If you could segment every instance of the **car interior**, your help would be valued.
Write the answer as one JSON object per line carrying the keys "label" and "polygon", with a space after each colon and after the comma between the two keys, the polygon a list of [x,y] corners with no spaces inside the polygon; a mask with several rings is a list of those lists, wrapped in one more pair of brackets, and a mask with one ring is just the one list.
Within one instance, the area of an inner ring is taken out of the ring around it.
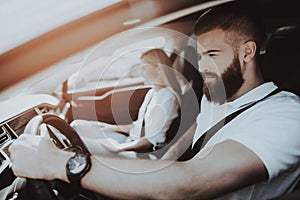
{"label": "car interior", "polygon": [[[55,115],[69,124],[76,119],[100,121],[112,124],[127,124],[137,119],[138,111],[150,86],[145,85],[138,71],[132,70],[140,64],[138,59],[142,52],[152,47],[163,48],[171,58],[173,65],[184,92],[182,98],[178,117],[174,119],[167,133],[166,145],[150,153],[159,158],[167,151],[170,146],[176,142],[195,120],[200,110],[200,103],[202,95],[202,78],[197,68],[196,39],[193,33],[193,25],[195,21],[206,9],[202,9],[163,23],[153,21],[158,24],[154,27],[148,29],[142,25],[136,29],[125,31],[77,53],[52,65],[53,72],[45,70],[39,72],[30,78],[42,77],[26,88],[26,95],[10,99],[6,97],[16,93],[8,91],[0,92],[0,108],[2,109],[0,117],[0,181],[0,188],[6,187],[16,178],[11,171],[8,148],[12,141],[23,133],[29,121],[33,118],[40,115]],[[257,15],[261,13],[267,34],[266,39],[260,51],[260,69],[266,81],[273,81],[283,90],[288,90],[300,96],[300,63],[299,59],[300,53],[300,15],[297,5],[298,1],[288,0],[284,1],[268,0],[256,1]],[[70,76],[86,76],[86,72],[95,66],[105,66],[96,73],[95,78],[82,86],[70,87]],[[300,183],[288,194],[278,199],[295,199],[300,196]],[[65,66],[65,72],[55,80],[52,76],[61,66]],[[138,49],[130,52],[131,48]],[[68,63],[76,63],[78,64],[73,65]],[[12,113],[11,110],[18,110]]]}

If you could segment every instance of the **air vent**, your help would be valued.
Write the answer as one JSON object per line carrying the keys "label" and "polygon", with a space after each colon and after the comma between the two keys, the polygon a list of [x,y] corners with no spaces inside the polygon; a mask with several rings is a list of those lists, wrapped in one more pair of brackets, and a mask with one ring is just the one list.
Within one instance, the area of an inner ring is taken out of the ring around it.
{"label": "air vent", "polygon": [[9,139],[8,135],[6,131],[3,127],[0,127],[0,146],[1,146]]}
{"label": "air vent", "polygon": [[[0,173],[1,175],[3,171],[8,168],[10,162],[8,157],[1,149],[0,151]],[[3,188],[3,184],[1,182],[0,184],[0,188]]]}

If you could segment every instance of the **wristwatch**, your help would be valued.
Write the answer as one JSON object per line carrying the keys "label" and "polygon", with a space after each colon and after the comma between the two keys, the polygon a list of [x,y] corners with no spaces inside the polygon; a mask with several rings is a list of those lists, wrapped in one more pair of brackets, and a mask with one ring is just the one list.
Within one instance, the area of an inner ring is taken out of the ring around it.
{"label": "wristwatch", "polygon": [[88,154],[80,152],[76,152],[74,156],[73,156],[67,161],[66,168],[66,173],[68,180],[72,183],[80,184],[81,179],[83,178],[90,169],[91,167],[91,161],[90,154]]}

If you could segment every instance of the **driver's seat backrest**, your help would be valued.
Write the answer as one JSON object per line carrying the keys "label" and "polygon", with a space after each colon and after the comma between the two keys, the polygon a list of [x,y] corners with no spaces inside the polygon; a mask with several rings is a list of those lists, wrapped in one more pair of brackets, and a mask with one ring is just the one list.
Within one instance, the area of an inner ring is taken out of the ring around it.
{"label": "driver's seat backrest", "polygon": [[261,70],[264,77],[266,81],[274,81],[281,89],[290,91],[299,95],[300,95],[300,39],[300,26],[287,26],[276,29],[270,37],[267,45],[266,52],[263,58],[262,63]]}
{"label": "driver's seat backrest", "polygon": [[199,102],[200,102],[201,99],[203,94],[202,91],[203,83],[203,79],[199,71],[198,61],[196,48],[190,45],[189,45],[185,47],[184,52],[184,62],[183,60],[184,66],[182,74],[187,80],[188,81],[190,81],[192,85],[192,89],[193,89],[196,95]]}
{"label": "driver's seat backrest", "polygon": [[201,75],[198,70],[197,57],[196,49],[191,45],[187,45],[183,50],[183,56],[179,58],[184,60],[179,63],[183,63],[183,67],[182,76],[187,80],[184,80],[191,83],[191,88],[184,92],[184,93],[181,97],[181,102],[180,107],[178,110],[178,115],[173,121],[170,126],[169,130],[167,131],[166,138],[166,142],[165,140],[166,145],[162,148],[153,153],[158,157],[161,157],[166,152],[168,148],[176,142],[189,128],[196,120],[196,118],[200,112],[200,102],[202,95],[202,90],[203,80]]}
{"label": "driver's seat backrest", "polygon": [[[268,43],[265,54],[263,58],[262,63],[261,70],[266,81],[274,81],[278,85],[280,89],[290,91],[300,96],[300,36],[300,26],[298,25],[296,26],[287,26],[276,29],[271,36]],[[299,181],[293,192],[278,198],[278,200],[289,199],[294,199],[299,198],[300,190],[300,183]]]}
{"label": "driver's seat backrest", "polygon": [[184,132],[195,122],[196,118],[200,111],[200,103],[202,95],[203,80],[198,68],[197,54],[196,47],[196,40],[194,34],[190,39],[186,46],[183,50],[183,56],[179,57],[182,61],[183,66],[182,75],[185,79],[185,82],[189,82],[192,87],[185,91],[181,98],[181,106],[179,112],[179,116],[175,120],[167,134],[167,143],[173,143],[179,139]]}

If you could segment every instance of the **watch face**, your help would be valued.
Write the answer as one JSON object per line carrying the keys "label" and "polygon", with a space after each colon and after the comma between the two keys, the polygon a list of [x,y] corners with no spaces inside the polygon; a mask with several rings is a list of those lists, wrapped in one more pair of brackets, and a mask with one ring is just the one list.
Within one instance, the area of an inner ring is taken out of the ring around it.
{"label": "watch face", "polygon": [[78,174],[84,170],[87,164],[87,159],[85,155],[81,154],[76,154],[73,158],[68,161],[68,167],[69,171],[73,174]]}

